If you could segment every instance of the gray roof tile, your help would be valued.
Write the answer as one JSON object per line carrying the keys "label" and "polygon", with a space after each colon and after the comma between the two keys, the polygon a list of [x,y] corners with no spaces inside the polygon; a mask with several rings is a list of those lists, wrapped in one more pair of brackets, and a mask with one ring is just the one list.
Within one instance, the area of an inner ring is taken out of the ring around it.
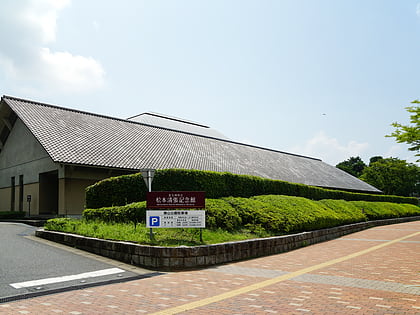
{"label": "gray roof tile", "polygon": [[205,170],[252,175],[323,187],[372,192],[381,192],[372,186],[340,170],[317,159],[291,154],[230,141],[167,128],[153,126],[133,121],[98,115],[5,96],[1,99],[9,106],[26,125],[55,162],[69,164],[77,164],[101,167],[119,168],[136,170],[144,168],[179,168]]}
{"label": "gray roof tile", "polygon": [[146,112],[133,117],[126,119],[128,120],[154,126],[188,132],[189,133],[211,137],[228,140],[228,138],[216,130],[204,125],[198,123],[175,117],[151,112]]}

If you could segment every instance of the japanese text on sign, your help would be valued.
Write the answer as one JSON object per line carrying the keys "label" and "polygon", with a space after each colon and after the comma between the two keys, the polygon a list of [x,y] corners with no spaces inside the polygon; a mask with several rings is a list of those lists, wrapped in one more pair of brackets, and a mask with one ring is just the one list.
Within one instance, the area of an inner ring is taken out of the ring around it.
{"label": "japanese text on sign", "polygon": [[146,207],[149,209],[174,209],[197,208],[205,208],[205,192],[185,191],[180,191],[164,192],[157,191],[153,192],[147,192],[147,203]]}
{"label": "japanese text on sign", "polygon": [[196,210],[174,211],[159,211],[153,210],[151,211],[147,211],[146,216],[146,223],[148,228],[205,228],[205,210]]}

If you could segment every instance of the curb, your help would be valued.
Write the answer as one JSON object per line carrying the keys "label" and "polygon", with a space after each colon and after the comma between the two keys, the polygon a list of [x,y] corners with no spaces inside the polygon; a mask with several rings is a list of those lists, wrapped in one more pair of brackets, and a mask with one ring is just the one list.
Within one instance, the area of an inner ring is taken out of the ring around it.
{"label": "curb", "polygon": [[48,220],[42,219],[5,219],[1,219],[0,222],[15,223],[20,223],[29,225],[37,227],[42,227],[45,223]]}
{"label": "curb", "polygon": [[185,246],[174,247],[150,246],[129,242],[105,240],[60,232],[40,230],[35,231],[36,236],[80,249],[123,262],[142,267],[158,270],[181,270],[205,267],[242,260],[281,253],[309,245],[333,239],[372,227],[420,220],[420,216],[388,219],[362,222],[325,229],[299,233],[290,235],[263,238],[216,244],[189,247]]}
{"label": "curb", "polygon": [[108,280],[92,283],[80,284],[61,288],[51,289],[44,290],[35,292],[29,292],[17,295],[12,296],[0,297],[0,304],[20,300],[34,298],[36,297],[65,292],[76,290],[85,289],[93,287],[106,285],[125,282],[154,277],[162,274],[158,272],[154,272],[152,273],[124,278],[120,279]]}

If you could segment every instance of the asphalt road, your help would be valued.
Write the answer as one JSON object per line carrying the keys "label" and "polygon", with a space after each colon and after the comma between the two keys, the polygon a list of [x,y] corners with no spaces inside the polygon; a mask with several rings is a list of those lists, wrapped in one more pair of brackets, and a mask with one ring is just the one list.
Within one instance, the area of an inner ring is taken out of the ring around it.
{"label": "asphalt road", "polygon": [[[33,238],[36,228],[25,224],[0,222],[0,300],[15,300],[20,298],[40,295],[108,283],[119,282],[149,276],[147,271],[141,274],[99,260],[62,249],[55,246],[51,246],[44,242],[37,241]],[[40,280],[38,283],[33,280]],[[150,271],[150,275],[154,274]]]}

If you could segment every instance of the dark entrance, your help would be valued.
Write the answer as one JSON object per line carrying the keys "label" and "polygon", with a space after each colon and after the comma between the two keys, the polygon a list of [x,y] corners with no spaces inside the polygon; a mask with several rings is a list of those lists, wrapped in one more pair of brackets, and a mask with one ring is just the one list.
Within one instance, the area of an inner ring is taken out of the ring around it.
{"label": "dark entrance", "polygon": [[39,214],[58,214],[58,171],[43,173],[39,174]]}

